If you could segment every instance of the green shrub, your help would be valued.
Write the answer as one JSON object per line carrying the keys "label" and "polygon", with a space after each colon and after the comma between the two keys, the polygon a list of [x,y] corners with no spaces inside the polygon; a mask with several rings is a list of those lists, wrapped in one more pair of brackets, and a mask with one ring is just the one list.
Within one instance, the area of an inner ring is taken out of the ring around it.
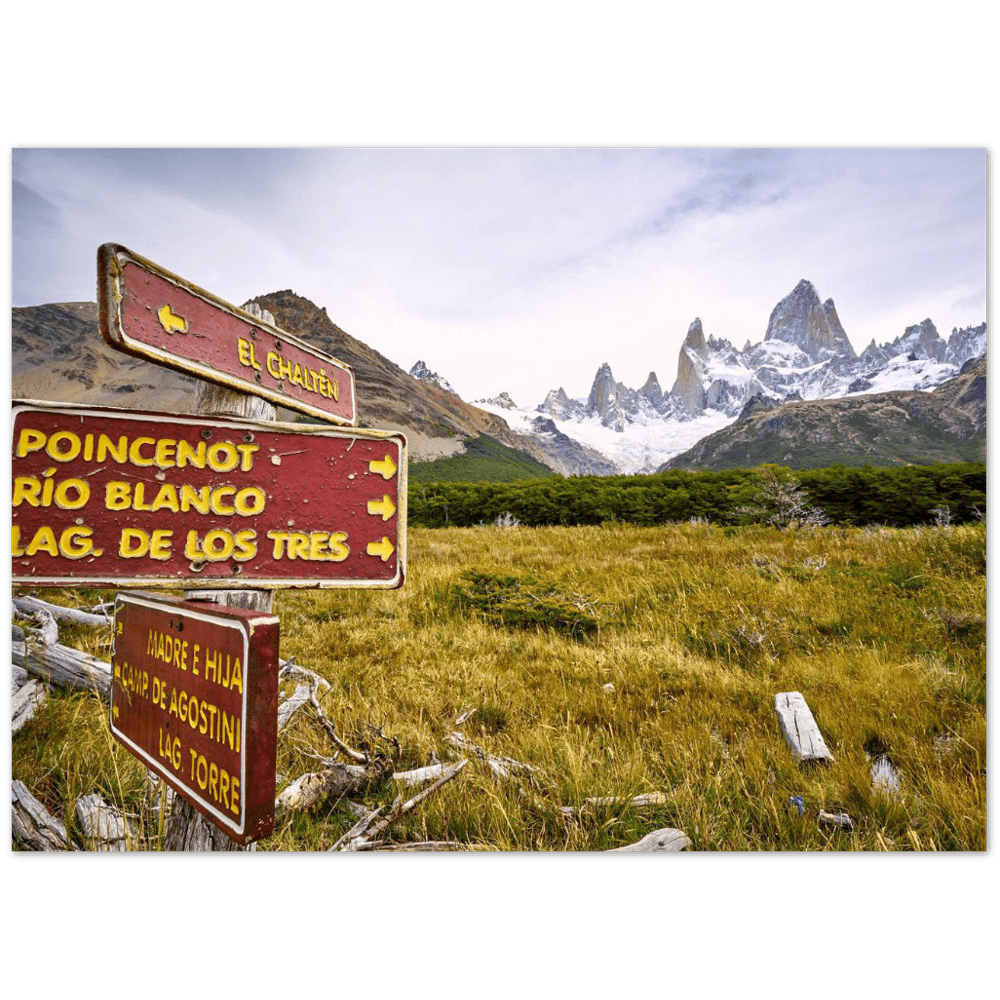
{"label": "green shrub", "polygon": [[543,630],[551,629],[561,634],[578,639],[598,632],[603,622],[603,617],[596,602],[587,599],[581,595],[564,593],[533,577],[503,576],[489,573],[471,572],[461,578],[464,582],[454,589],[460,606],[478,611],[489,623],[506,627]]}

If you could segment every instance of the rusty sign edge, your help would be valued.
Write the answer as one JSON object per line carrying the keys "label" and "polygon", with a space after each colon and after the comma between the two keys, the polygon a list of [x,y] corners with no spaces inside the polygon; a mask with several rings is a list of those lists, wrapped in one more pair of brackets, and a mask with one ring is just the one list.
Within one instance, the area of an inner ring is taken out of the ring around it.
{"label": "rusty sign edge", "polygon": [[[102,338],[110,347],[127,354],[241,392],[257,396],[277,405],[304,413],[338,426],[358,427],[356,380],[353,367],[277,326],[251,314],[120,244],[109,242],[98,247],[98,279],[97,283],[99,323]],[[174,284],[242,322],[264,329],[302,351],[341,369],[348,374],[351,384],[351,417],[346,419],[249,380],[241,380],[208,366],[135,340],[125,332],[122,320],[122,299],[117,287],[122,265],[118,254],[124,254],[141,268]]]}
{"label": "rusty sign edge", "polygon": [[[397,571],[391,580],[332,580],[265,578],[240,580],[236,590],[308,589],[338,590],[342,589],[385,590],[399,589],[405,583],[407,562],[408,506],[408,443],[404,432],[364,428],[351,428],[330,424],[320,425],[273,421],[236,420],[224,417],[178,414],[95,405],[25,399],[12,399],[10,430],[12,441],[18,412],[57,411],[80,416],[108,414],[113,418],[130,419],[143,418],[233,429],[249,428],[264,433],[282,432],[339,438],[367,438],[373,440],[398,440],[401,460],[397,470],[398,492]],[[91,577],[23,576],[11,574],[12,585],[25,587],[54,586],[83,586],[169,590],[188,589],[210,591],[234,589],[234,580],[190,577],[187,582],[198,581],[194,587],[185,587],[185,580],[174,577],[120,577],[95,575]]]}

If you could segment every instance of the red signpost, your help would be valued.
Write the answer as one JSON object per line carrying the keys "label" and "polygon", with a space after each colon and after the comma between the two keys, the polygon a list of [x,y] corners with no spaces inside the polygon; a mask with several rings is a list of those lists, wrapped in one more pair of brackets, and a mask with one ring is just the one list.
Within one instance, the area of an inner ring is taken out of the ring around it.
{"label": "red signpost", "polygon": [[40,586],[87,585],[161,587],[231,588],[235,586],[266,588],[315,587],[394,588],[404,583],[406,547],[406,440],[400,433],[293,424],[237,422],[220,418],[186,417],[70,405],[15,403],[13,413],[13,581]]}
{"label": "red signpost", "polygon": [[120,245],[107,243],[98,249],[98,288],[101,334],[111,347],[243,392],[261,396],[271,402],[330,422],[353,426],[357,424],[357,408],[353,370],[349,366],[272,325],[224,301]]}
{"label": "red signpost", "polygon": [[[118,586],[214,590],[324,587],[393,588],[403,585],[406,562],[406,439],[396,432],[337,428],[358,423],[352,368],[114,243],[98,250],[98,296],[102,336],[114,348],[326,421],[321,426],[143,412],[46,402],[13,401],[12,581],[33,586]],[[277,728],[278,619],[271,615],[145,593],[119,593],[116,604],[111,720],[113,736],[233,840],[244,845],[273,830]]]}
{"label": "red signpost", "polygon": [[279,624],[276,616],[141,593],[122,593],[116,601],[110,719],[113,736],[204,815],[240,844],[259,839],[273,830],[276,780],[278,640]]}

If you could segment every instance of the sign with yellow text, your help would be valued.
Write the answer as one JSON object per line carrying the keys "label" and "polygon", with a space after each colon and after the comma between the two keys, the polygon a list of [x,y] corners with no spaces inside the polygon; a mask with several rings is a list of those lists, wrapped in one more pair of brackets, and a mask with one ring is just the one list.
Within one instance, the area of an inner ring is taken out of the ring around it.
{"label": "sign with yellow text", "polygon": [[396,588],[404,583],[406,547],[406,439],[399,433],[308,424],[238,421],[16,400],[13,407],[12,582],[37,586],[96,585],[144,587],[251,588],[321,587]]}
{"label": "sign with yellow text", "polygon": [[358,423],[353,369],[335,358],[224,301],[117,244],[103,244],[98,251],[98,293],[101,333],[107,344],[120,350],[240,391],[257,395],[271,402],[334,423],[353,426]]}
{"label": "sign with yellow text", "polygon": [[118,741],[206,817],[240,844],[259,839],[273,830],[276,772],[279,622],[275,616],[217,605],[140,593],[119,593],[116,600],[110,717],[111,731]]}

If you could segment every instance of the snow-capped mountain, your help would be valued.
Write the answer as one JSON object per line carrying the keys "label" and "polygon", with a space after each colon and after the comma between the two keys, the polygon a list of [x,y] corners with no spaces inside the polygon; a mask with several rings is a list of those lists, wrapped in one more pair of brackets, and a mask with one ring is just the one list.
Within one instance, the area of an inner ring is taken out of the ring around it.
{"label": "snow-capped mountain", "polygon": [[453,394],[457,395],[447,379],[437,373],[430,370],[422,360],[418,360],[412,367],[409,372],[411,376],[421,381],[427,382]]}
{"label": "snow-capped mountain", "polygon": [[596,454],[605,460],[611,472],[631,473],[651,471],[737,419],[749,404],[759,407],[799,400],[816,400],[900,390],[930,390],[957,375],[965,362],[981,356],[986,350],[986,325],[953,330],[949,340],[942,339],[930,318],[908,328],[891,342],[878,346],[874,341],[858,356],[840,322],[833,299],[821,301],[814,286],[804,279],[772,309],[763,341],[738,349],[727,339],[706,334],[698,317],[690,325],[679,355],[676,381],[669,392],[664,392],[654,371],[639,390],[617,382],[607,362],[598,369],[588,397],[571,398],[562,387],[552,390],[536,408],[518,408],[505,393],[495,399],[474,401],[476,406],[504,417],[514,432],[539,441],[556,433],[589,449],[588,458],[574,474],[594,474]]}

